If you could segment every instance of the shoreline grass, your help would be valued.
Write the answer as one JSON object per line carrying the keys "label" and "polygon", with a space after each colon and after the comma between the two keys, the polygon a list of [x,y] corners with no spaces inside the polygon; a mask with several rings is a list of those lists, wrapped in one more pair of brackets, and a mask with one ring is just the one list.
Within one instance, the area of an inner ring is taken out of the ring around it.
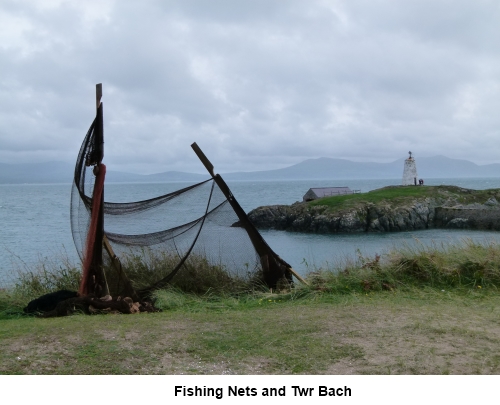
{"label": "shoreline grass", "polygon": [[[465,238],[460,244],[452,243],[429,246],[419,243],[404,246],[381,256],[367,257],[359,253],[357,261],[349,261],[325,268],[313,268],[304,276],[309,285],[300,284],[297,280],[294,286],[285,285],[279,295],[285,299],[309,298],[323,294],[343,295],[382,291],[401,291],[430,288],[437,290],[468,292],[478,290],[498,292],[500,287],[500,246],[497,242],[479,243]],[[153,296],[161,309],[183,306],[174,302],[208,301],[227,298],[248,301],[268,294],[267,289],[251,280],[245,280],[233,277],[221,268],[209,264],[205,259],[196,257],[174,279],[171,285],[155,292]],[[77,290],[80,279],[80,270],[66,260],[60,267],[50,269],[44,261],[32,269],[21,272],[13,288],[0,290],[0,320],[8,313],[16,313],[31,300],[49,292],[61,289]],[[171,261],[170,257],[150,256],[142,262],[137,255],[126,261],[126,271],[131,274],[153,278],[155,274],[163,274]],[[171,303],[165,296],[176,297]]]}

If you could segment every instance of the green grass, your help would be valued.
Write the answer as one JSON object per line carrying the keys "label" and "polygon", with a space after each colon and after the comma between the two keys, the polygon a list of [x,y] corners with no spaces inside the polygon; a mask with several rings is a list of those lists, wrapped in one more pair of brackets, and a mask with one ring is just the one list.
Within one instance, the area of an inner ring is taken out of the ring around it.
{"label": "green grass", "polygon": [[324,206],[334,210],[341,209],[353,208],[370,203],[375,204],[383,202],[399,204],[416,199],[430,198],[446,198],[453,197],[463,204],[478,202],[483,203],[491,197],[499,198],[500,194],[500,189],[478,190],[469,190],[454,186],[390,186],[380,189],[371,191],[367,193],[355,194],[327,197],[315,200],[308,203],[310,207]]}
{"label": "green grass", "polygon": [[363,374],[497,374],[500,370],[500,359],[494,353],[500,341],[497,331],[500,326],[499,320],[500,296],[490,291],[448,292],[427,288],[404,291],[386,291],[341,295],[322,293],[284,300],[281,294],[256,295],[245,300],[225,297],[193,297],[194,302],[155,314],[75,316],[48,319],[30,318],[0,320],[0,374],[344,374],[348,373]]}
{"label": "green grass", "polygon": [[[232,275],[221,264],[214,264],[201,255],[191,254],[182,267],[168,285],[187,293],[204,294],[209,292],[214,293],[238,293],[255,287],[257,280],[257,274],[254,279],[239,277]],[[139,254],[126,254],[122,259],[123,266],[135,289],[140,290],[148,287],[167,276],[177,265],[180,257],[160,252],[145,249]]]}
{"label": "green grass", "polygon": [[[0,315],[8,313],[18,313],[25,307],[28,302],[45,294],[63,289],[78,291],[81,278],[81,269],[67,258],[63,256],[60,263],[56,263],[52,260],[45,259],[40,261],[32,267],[24,266],[19,271],[13,287],[7,290],[0,288]],[[170,291],[175,290],[188,294],[195,294],[208,296],[215,294],[230,294],[237,295],[263,289],[263,285],[256,274],[244,278],[232,275],[221,265],[211,264],[206,258],[192,254],[178,273],[166,286]],[[178,257],[145,249],[139,254],[129,254],[122,257],[122,262],[125,272],[135,288],[139,290],[150,286],[170,273],[175,267],[179,261]],[[109,281],[117,274],[110,263],[103,265]],[[110,290],[114,285],[110,282]]]}
{"label": "green grass", "polygon": [[312,289],[339,294],[344,294],[354,292],[362,293],[367,291],[398,290],[417,288],[453,289],[458,290],[491,289],[496,292],[500,287],[500,247],[497,243],[479,244],[467,239],[460,244],[452,244],[436,246],[427,246],[417,243],[413,246],[408,246],[391,252],[384,256],[364,257],[360,255],[356,263],[346,263],[343,268],[331,269],[318,269],[310,273],[308,277]]}
{"label": "green grass", "polygon": [[78,290],[81,277],[81,270],[66,258],[62,258],[61,264],[55,264],[51,261],[43,260],[31,268],[25,266],[23,270],[18,270],[18,276],[14,283],[14,287],[7,289],[0,289],[0,318],[6,314],[17,314],[25,307],[28,302],[42,295],[55,291],[65,289],[74,291]]}
{"label": "green grass", "polygon": [[432,188],[426,187],[402,187],[388,187],[366,193],[344,195],[338,196],[326,197],[309,202],[309,206],[320,206],[324,205],[330,207],[338,207],[344,205],[352,205],[360,203],[378,203],[385,200],[399,200],[418,197],[425,197],[433,194],[432,192]]}
{"label": "green grass", "polygon": [[[360,294],[375,291],[388,291],[430,288],[441,290],[486,290],[497,291],[500,287],[500,246],[495,242],[480,244],[467,239],[458,244],[442,244],[438,246],[428,246],[417,243],[390,252],[383,256],[365,257],[360,254],[355,262],[350,261],[330,268],[312,268],[305,277],[309,285],[305,286],[299,283],[293,288],[285,289],[280,296],[281,301],[296,300],[324,293],[342,295],[355,293]],[[182,269],[167,288],[156,291],[153,296],[158,307],[167,310],[182,308],[196,308],[202,302],[204,306],[216,301],[216,307],[224,297],[226,304],[236,307],[256,301],[255,296],[261,297],[266,290],[262,284],[232,277],[220,267],[209,265],[206,260],[194,257],[187,267]],[[80,275],[76,268],[63,266],[50,272],[43,264],[32,271],[23,273],[13,289],[0,291],[0,317],[16,316],[29,301],[43,294],[64,288],[77,290]],[[166,263],[156,256],[149,256],[148,260],[142,261],[137,257],[133,257],[133,262],[125,261],[128,274],[132,274],[135,279],[151,273],[156,277]]]}

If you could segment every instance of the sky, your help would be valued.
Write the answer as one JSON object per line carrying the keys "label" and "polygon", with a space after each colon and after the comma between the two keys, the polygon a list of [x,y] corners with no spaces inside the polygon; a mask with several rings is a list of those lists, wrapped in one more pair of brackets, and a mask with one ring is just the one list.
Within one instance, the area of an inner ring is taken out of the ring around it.
{"label": "sky", "polygon": [[411,149],[415,158],[442,155],[483,164],[500,162],[500,2],[496,0],[250,0],[176,0],[84,0],[0,0],[0,163],[19,163],[57,161],[74,162],[85,135],[95,115],[95,84],[103,83],[105,158],[108,169],[148,174],[172,170],[203,173],[204,169],[189,146],[196,141],[219,172],[268,170],[290,166],[307,159],[325,157],[386,163],[407,157]]}

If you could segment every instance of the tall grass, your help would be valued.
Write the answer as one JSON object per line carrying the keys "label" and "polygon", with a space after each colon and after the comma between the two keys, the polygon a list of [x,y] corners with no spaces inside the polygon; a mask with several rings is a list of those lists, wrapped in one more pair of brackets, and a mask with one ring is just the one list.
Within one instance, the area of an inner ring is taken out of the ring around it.
{"label": "tall grass", "polygon": [[[19,309],[23,308],[28,302],[45,294],[62,289],[77,291],[81,280],[81,265],[72,263],[66,256],[62,255],[56,260],[40,259],[38,263],[32,266],[21,263],[17,270],[17,277],[10,288],[1,288],[0,301],[0,308],[8,306]],[[170,291],[176,291],[183,294],[206,295],[236,295],[263,288],[257,274],[241,277],[231,274],[223,265],[211,263],[204,255],[192,254],[175,276],[165,287]],[[179,258],[166,253],[145,249],[137,254],[128,253],[122,256],[122,264],[126,275],[131,281],[134,288],[138,290],[149,287],[169,274],[178,263]],[[111,263],[104,263],[104,269],[109,281],[117,275]]]}
{"label": "tall grass", "polygon": [[71,261],[66,254],[61,254],[52,260],[47,258],[41,259],[35,264],[30,266],[23,262],[19,263],[14,273],[18,275],[13,280],[10,285],[1,289],[0,294],[0,312],[8,310],[12,312],[21,311],[24,306],[30,301],[45,294],[55,291],[64,289],[76,291],[79,286],[81,278],[81,271],[80,267]]}
{"label": "tall grass", "polygon": [[[342,295],[347,294],[364,294],[369,292],[424,289],[466,291],[486,291],[497,292],[500,287],[500,245],[494,242],[482,244],[467,239],[458,244],[444,244],[429,246],[419,243],[398,248],[383,256],[366,257],[360,254],[357,260],[325,268],[313,268],[305,277],[310,285],[306,286],[296,283],[294,288],[283,291],[278,296],[283,300],[307,299],[322,294]],[[193,254],[169,285],[153,294],[157,307],[165,309],[184,307],[196,307],[199,303],[220,302],[251,306],[264,298],[274,300],[277,296],[253,279],[236,277],[221,266],[212,264],[204,257]],[[0,311],[22,308],[30,300],[46,293],[62,289],[77,290],[80,281],[81,273],[79,268],[68,263],[55,267],[48,267],[48,262],[43,262],[31,270],[21,272],[13,288],[0,291]],[[136,288],[148,286],[170,272],[177,260],[165,254],[149,252],[145,255],[128,255],[124,262],[124,268]]]}
{"label": "tall grass", "polygon": [[[233,294],[243,292],[254,288],[259,285],[257,275],[248,275],[248,277],[241,277],[233,274],[220,263],[211,263],[206,256],[192,253],[174,277],[168,284],[168,288],[173,288],[186,293],[200,294],[215,293]],[[126,273],[135,288],[139,290],[150,286],[167,276],[176,266],[180,260],[178,256],[174,256],[165,252],[143,249],[140,254],[126,254],[122,261]]]}
{"label": "tall grass", "polygon": [[308,274],[308,278],[312,289],[339,294],[347,293],[429,287],[437,289],[481,289],[488,288],[496,290],[500,287],[500,246],[494,242],[479,244],[467,238],[459,244],[446,244],[427,246],[417,242],[414,246],[407,245],[392,251],[386,255],[370,258],[360,255],[356,263],[348,263],[342,268],[319,269]]}

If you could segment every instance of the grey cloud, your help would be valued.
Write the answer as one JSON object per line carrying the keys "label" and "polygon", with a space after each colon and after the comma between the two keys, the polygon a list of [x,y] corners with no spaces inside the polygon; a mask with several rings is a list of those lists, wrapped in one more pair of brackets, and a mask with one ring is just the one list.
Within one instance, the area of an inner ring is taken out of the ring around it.
{"label": "grey cloud", "polygon": [[[292,164],[304,159],[324,156],[381,161],[394,160],[411,149],[422,156],[442,154],[484,163],[498,161],[499,106],[498,7],[495,2],[398,1],[280,2],[184,1],[106,2],[101,16],[96,2],[80,6],[65,1],[58,7],[39,8],[16,2],[2,4],[1,11],[30,27],[13,34],[11,42],[1,48],[0,109],[0,159],[71,159],[94,116],[93,84],[104,82],[106,158],[110,165],[148,172],[167,170],[196,171],[197,164],[188,145],[196,140],[222,171],[267,169]],[[77,7],[91,7],[85,13]]]}

